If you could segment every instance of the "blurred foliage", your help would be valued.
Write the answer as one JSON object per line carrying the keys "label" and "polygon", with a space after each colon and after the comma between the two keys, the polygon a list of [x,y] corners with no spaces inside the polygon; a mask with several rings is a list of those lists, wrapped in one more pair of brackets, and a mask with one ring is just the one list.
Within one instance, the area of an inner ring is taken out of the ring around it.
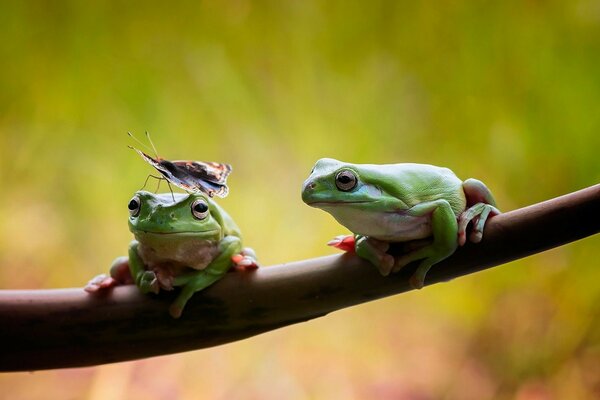
{"label": "blurred foliage", "polygon": [[[459,176],[484,179],[504,210],[514,209],[599,182],[600,113],[600,2],[596,0],[475,2],[339,1],[238,1],[140,2],[0,2],[0,189],[0,288],[45,288],[83,285],[91,276],[106,271],[112,258],[125,252],[129,238],[126,203],[152,169],[127,147],[129,129],[141,137],[149,129],[161,155],[171,159],[215,160],[234,164],[230,197],[220,202],[235,218],[264,265],[329,254],[324,242],[343,231],[328,214],[306,207],[299,198],[300,185],[317,159],[326,156],[356,162],[424,162],[451,167]],[[322,319],[218,348],[103,367],[0,376],[1,397],[15,399],[42,398],[130,399],[211,398],[299,399],[306,398],[515,399],[592,398],[600,397],[600,335],[599,238],[594,237],[505,266],[413,293],[345,310]]]}

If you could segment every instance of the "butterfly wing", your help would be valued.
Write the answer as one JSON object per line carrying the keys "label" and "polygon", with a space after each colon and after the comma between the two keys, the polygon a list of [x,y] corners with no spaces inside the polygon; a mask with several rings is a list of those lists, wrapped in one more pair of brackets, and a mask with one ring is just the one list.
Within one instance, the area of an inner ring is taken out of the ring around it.
{"label": "butterfly wing", "polygon": [[185,171],[186,179],[187,184],[198,188],[211,196],[216,195],[220,197],[225,197],[228,195],[227,178],[232,170],[231,165],[227,164],[213,162],[191,161],[173,161],[172,163],[179,171]]}
{"label": "butterfly wing", "polygon": [[213,162],[191,161],[173,161],[172,163],[178,167],[185,169],[189,174],[199,179],[221,185],[226,185],[226,181],[232,170],[231,165],[222,163]]}
{"label": "butterfly wing", "polygon": [[215,195],[222,197],[226,197],[229,191],[226,184],[226,180],[232,169],[230,165],[212,162],[188,161],[176,161],[172,162],[167,160],[156,159],[141,151],[132,147],[141,157],[163,175],[164,178],[178,187],[188,192],[194,192],[203,191],[211,197]]}

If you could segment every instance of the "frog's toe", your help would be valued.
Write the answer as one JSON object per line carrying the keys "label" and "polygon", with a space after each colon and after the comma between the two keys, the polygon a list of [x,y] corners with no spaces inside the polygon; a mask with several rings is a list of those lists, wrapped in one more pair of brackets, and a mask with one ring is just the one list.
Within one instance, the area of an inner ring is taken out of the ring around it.
{"label": "frog's toe", "polygon": [[259,268],[259,265],[256,259],[250,255],[236,254],[231,258],[235,268],[238,270],[253,270]]}
{"label": "frog's toe", "polygon": [[481,242],[483,236],[483,232],[473,230],[469,236],[469,240],[474,243],[478,243]]}
{"label": "frog's toe", "polygon": [[158,294],[160,290],[159,282],[156,275],[153,271],[144,271],[141,275],[139,281],[139,285],[138,283],[139,288],[142,293],[151,293]]}
{"label": "frog's toe", "polygon": [[387,276],[391,273],[393,268],[394,268],[395,261],[394,257],[388,254],[383,254],[380,259],[378,265],[377,263],[377,267],[382,276]]}
{"label": "frog's toe", "polygon": [[416,272],[410,277],[409,282],[410,286],[414,289],[422,289],[424,286],[424,276],[422,276]]}
{"label": "frog's toe", "polygon": [[89,293],[94,293],[99,291],[103,289],[107,289],[117,285],[117,281],[111,277],[105,274],[100,274],[93,278],[88,282],[84,288],[85,291]]}
{"label": "frog's toe", "polygon": [[395,259],[395,263],[393,267],[393,273],[398,272],[407,265],[423,257],[427,256],[426,250],[422,248],[417,250],[409,252]]}
{"label": "frog's toe", "polygon": [[458,231],[458,244],[459,246],[463,246],[466,242],[466,231],[463,229],[462,229]]}
{"label": "frog's toe", "polygon": [[169,313],[173,318],[177,319],[182,315],[183,307],[180,306],[176,304],[172,304],[169,308]]}
{"label": "frog's toe", "polygon": [[334,247],[346,252],[354,252],[355,248],[355,239],[353,235],[339,235],[334,238],[327,243],[328,246]]}

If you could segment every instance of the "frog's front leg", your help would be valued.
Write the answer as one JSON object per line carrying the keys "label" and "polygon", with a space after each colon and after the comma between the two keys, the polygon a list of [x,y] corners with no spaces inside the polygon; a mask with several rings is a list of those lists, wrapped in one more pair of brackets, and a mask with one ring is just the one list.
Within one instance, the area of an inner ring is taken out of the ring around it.
{"label": "frog's front leg", "polygon": [[179,318],[187,302],[193,294],[211,285],[220,279],[225,275],[232,265],[232,255],[239,253],[242,249],[241,241],[238,237],[232,236],[227,236],[219,242],[219,254],[205,269],[186,274],[174,278],[174,286],[182,286],[181,291],[170,307],[169,312],[173,318]]}
{"label": "frog's front leg", "polygon": [[128,252],[129,260],[129,267],[132,278],[142,293],[151,293],[158,294],[160,290],[159,283],[155,273],[152,271],[147,270],[141,258],[138,253],[139,242],[134,240],[130,243]]}
{"label": "frog's front leg", "polygon": [[431,214],[432,243],[416,249],[405,254],[397,258],[392,271],[397,272],[406,265],[417,260],[422,260],[417,269],[410,279],[410,283],[412,287],[419,289],[423,287],[425,278],[427,273],[432,266],[453,254],[458,245],[457,240],[457,232],[458,226],[456,217],[449,203],[444,199],[437,200],[420,204],[407,211],[409,215],[418,217]]}
{"label": "frog's front leg", "polygon": [[395,264],[393,255],[387,254],[390,246],[388,242],[383,241],[373,238],[361,235],[356,235],[355,240],[355,251],[358,256],[369,261],[378,268],[378,269],[383,276],[388,276]]}

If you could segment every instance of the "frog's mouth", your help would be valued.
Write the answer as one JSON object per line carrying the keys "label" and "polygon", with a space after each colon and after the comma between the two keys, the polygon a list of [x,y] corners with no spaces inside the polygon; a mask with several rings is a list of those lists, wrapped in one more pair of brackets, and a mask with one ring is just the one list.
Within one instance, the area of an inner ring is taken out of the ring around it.
{"label": "frog's mouth", "polygon": [[203,239],[212,239],[219,236],[220,231],[215,229],[216,230],[211,230],[199,232],[191,231],[178,231],[164,232],[156,231],[136,230],[133,235],[138,235],[150,237],[175,237],[186,238],[184,237]]}
{"label": "frog's mouth", "polygon": [[307,202],[306,204],[313,207],[326,206],[348,205],[357,204],[364,204],[373,202],[371,201],[366,200],[364,201],[324,201],[320,200],[320,201]]}

